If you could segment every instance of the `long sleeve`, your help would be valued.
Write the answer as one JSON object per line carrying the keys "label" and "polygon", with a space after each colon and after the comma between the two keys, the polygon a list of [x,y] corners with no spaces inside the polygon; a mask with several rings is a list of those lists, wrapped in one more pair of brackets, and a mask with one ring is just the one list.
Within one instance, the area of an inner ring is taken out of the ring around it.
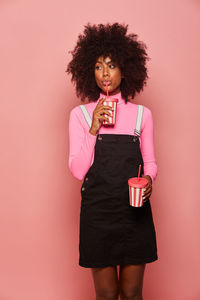
{"label": "long sleeve", "polygon": [[145,112],[144,116],[143,123],[144,124],[141,132],[141,151],[143,159],[144,165],[144,175],[148,175],[151,176],[153,182],[156,178],[157,174],[157,166],[155,158],[154,147],[154,133],[153,120],[151,110],[146,107],[145,108]]}
{"label": "long sleeve", "polygon": [[89,169],[94,158],[94,149],[96,141],[96,136],[89,133],[89,127],[84,127],[83,124],[85,121],[80,112],[80,107],[76,107],[70,112],[69,125],[69,168],[75,178],[82,180]]}

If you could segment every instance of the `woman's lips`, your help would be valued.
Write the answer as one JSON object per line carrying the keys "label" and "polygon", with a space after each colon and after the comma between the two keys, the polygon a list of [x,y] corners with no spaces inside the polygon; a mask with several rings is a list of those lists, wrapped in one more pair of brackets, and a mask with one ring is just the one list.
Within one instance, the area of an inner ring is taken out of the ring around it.
{"label": "woman's lips", "polygon": [[107,86],[111,85],[111,81],[108,81],[106,80],[102,82],[104,86],[106,86],[109,85]]}

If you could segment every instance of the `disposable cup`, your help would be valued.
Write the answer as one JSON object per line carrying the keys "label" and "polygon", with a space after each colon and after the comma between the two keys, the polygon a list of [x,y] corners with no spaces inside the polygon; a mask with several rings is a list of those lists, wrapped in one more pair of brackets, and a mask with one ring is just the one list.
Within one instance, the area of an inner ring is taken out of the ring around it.
{"label": "disposable cup", "polygon": [[138,180],[138,177],[133,177],[128,180],[129,190],[129,195],[130,205],[134,207],[140,207],[143,205],[143,201],[142,197],[144,192],[145,187],[148,185],[148,180],[145,178],[139,178]]}
{"label": "disposable cup", "polygon": [[118,99],[114,98],[108,98],[104,100],[103,105],[109,106],[115,110],[111,111],[113,110],[108,111],[111,113],[111,116],[106,115],[106,116],[109,120],[110,121],[105,121],[104,119],[103,124],[104,125],[113,125],[115,124],[116,116],[117,105]]}

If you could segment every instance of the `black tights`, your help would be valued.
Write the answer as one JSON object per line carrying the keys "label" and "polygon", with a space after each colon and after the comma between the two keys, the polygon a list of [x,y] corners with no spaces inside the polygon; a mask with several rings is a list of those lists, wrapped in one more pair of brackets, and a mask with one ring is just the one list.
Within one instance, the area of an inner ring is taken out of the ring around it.
{"label": "black tights", "polygon": [[143,300],[142,293],[143,278],[144,276],[145,264],[139,265],[123,265],[119,267],[119,279],[116,266],[111,266],[103,268],[92,268],[92,273],[96,294],[96,300],[118,300],[119,294],[121,300]]}

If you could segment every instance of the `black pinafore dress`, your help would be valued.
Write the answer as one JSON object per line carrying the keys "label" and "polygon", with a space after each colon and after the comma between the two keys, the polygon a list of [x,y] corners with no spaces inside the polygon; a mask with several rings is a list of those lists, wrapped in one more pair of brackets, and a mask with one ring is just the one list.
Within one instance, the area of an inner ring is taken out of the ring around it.
{"label": "black pinafore dress", "polygon": [[[94,161],[87,173],[84,179],[81,189],[81,203],[80,216],[79,239],[79,265],[83,267],[91,268],[131,264],[141,264],[153,262],[158,259],[157,252],[156,235],[150,202],[149,199],[144,203],[142,207],[132,207],[129,203],[129,196],[128,179],[132,177],[137,177],[139,165],[141,164],[141,177],[144,173],[143,166],[143,160],[140,149],[140,143],[139,138],[143,112],[143,106],[138,104],[137,118],[134,133],[134,135],[120,134],[98,134],[95,147]],[[90,128],[92,120],[85,106],[85,105],[79,105]]]}

